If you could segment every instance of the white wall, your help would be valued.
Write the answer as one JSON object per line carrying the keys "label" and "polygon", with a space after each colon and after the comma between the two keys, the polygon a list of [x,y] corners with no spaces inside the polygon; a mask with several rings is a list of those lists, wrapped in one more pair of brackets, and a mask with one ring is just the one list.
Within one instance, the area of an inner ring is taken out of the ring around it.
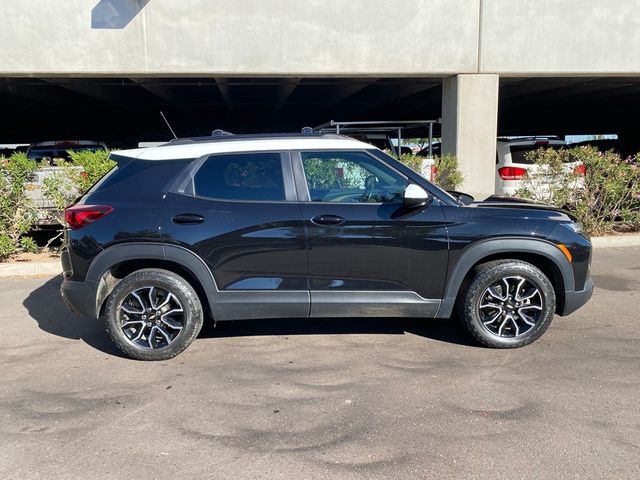
{"label": "white wall", "polygon": [[553,75],[558,74],[638,74],[640,70],[640,1],[636,0],[484,0],[480,67],[483,72],[530,75],[535,74]]}
{"label": "white wall", "polygon": [[[456,73],[491,73],[527,75],[593,75],[640,74],[640,0],[250,0],[0,0],[3,23],[0,33],[0,75],[147,75],[448,75]],[[128,24],[129,13],[145,6]]]}
{"label": "white wall", "polygon": [[137,0],[0,0],[3,22],[0,37],[0,74],[176,74],[325,75],[450,73],[476,68],[478,14],[477,0],[284,0],[150,0],[137,16],[123,29],[94,28],[118,22],[118,12],[131,10]]}

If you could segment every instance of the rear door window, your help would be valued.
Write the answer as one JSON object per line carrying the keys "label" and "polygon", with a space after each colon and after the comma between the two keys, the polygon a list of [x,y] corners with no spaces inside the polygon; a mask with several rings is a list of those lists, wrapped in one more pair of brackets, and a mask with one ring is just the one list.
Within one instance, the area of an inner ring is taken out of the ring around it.
{"label": "rear door window", "polygon": [[247,153],[243,154],[219,155],[208,158],[197,172],[194,178],[194,186],[196,195],[215,199],[228,200],[259,201],[285,201],[285,191],[281,155],[277,153]]}

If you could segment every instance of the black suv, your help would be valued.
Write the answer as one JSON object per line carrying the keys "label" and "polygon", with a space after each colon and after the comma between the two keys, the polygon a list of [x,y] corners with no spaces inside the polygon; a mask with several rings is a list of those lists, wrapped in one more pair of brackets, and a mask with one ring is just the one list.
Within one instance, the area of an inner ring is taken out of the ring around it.
{"label": "black suv", "polygon": [[215,321],[285,317],[354,317],[358,316],[447,318],[456,312],[467,329],[480,343],[492,347],[514,348],[533,342],[546,331],[555,313],[566,316],[587,302],[594,287],[589,275],[591,244],[568,214],[553,208],[512,201],[488,201],[465,205],[378,149],[350,138],[331,135],[236,136],[177,140],[163,146],[113,153],[117,166],[65,212],[68,226],[62,259],[64,274],[62,294],[70,309],[93,318],[103,317],[108,334],[122,351],[140,360],[169,359],[184,350],[197,336],[205,318]]}

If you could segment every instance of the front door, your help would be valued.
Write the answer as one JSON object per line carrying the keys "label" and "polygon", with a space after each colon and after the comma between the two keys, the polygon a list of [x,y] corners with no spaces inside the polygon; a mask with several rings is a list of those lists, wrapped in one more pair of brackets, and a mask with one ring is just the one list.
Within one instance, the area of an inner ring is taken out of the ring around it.
{"label": "front door", "polygon": [[307,317],[309,309],[309,295],[307,285],[307,257],[304,227],[291,172],[291,161],[288,153],[261,152],[216,155],[196,161],[193,174],[164,198],[159,211],[163,241],[186,247],[200,256],[212,272],[217,287],[214,316],[218,320],[279,317]]}
{"label": "front door", "polygon": [[406,211],[402,205],[403,193],[409,181],[405,176],[365,151],[300,151],[293,156],[301,208],[307,231],[308,242],[309,286],[311,294],[311,316],[435,316],[442,297],[448,258],[448,240],[442,208],[436,203],[418,210]]}

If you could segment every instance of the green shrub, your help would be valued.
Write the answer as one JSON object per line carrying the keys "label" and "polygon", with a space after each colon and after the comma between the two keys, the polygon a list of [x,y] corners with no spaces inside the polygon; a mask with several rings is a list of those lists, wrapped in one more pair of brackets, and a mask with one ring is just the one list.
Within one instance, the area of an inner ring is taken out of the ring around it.
{"label": "green shrub", "polygon": [[442,188],[446,190],[455,190],[461,186],[464,181],[464,177],[459,170],[459,164],[455,155],[451,154],[446,154],[435,158],[435,170],[434,183]]}
{"label": "green shrub", "polygon": [[624,159],[612,151],[603,153],[592,147],[580,147],[573,150],[573,155],[585,165],[586,171],[584,182],[584,188],[578,190],[577,201],[574,209],[585,229],[592,234],[602,234],[614,231],[640,231],[640,169],[637,164],[640,158]]}
{"label": "green shrub", "polygon": [[85,151],[77,152],[69,151],[70,161],[65,161],[61,159],[54,161],[54,165],[62,169],[43,180],[43,195],[55,205],[57,211],[55,216],[58,223],[64,224],[63,209],[85,192],[115,166],[115,162],[109,159],[109,151]]}
{"label": "green shrub", "polygon": [[38,252],[39,248],[36,242],[32,238],[27,236],[22,236],[19,241],[19,249],[24,252],[29,253],[34,253]]}
{"label": "green shrub", "polygon": [[0,260],[4,260],[11,255],[16,252],[16,247],[15,242],[8,236],[0,233]]}
{"label": "green shrub", "polygon": [[36,167],[35,161],[29,160],[25,153],[16,153],[7,158],[0,156],[0,236],[2,243],[0,258],[5,258],[17,249],[19,239],[25,233],[29,231],[36,217],[36,210],[31,200],[27,197],[26,192],[27,185]]}
{"label": "green shrub", "polygon": [[[399,161],[416,172],[420,174],[428,177],[430,175],[424,175],[423,169],[423,165],[425,160],[423,157],[411,154],[405,154],[400,155]],[[386,152],[389,154],[391,152]]]}
{"label": "green shrub", "polygon": [[516,196],[526,198],[539,203],[564,207],[575,201],[576,192],[580,184],[580,176],[566,164],[578,161],[570,150],[548,149],[537,149],[526,154],[527,159],[533,162],[537,168],[536,175],[526,176],[523,181],[522,187],[516,192]]}
{"label": "green shrub", "polygon": [[82,170],[63,160],[57,160],[53,164],[61,169],[43,179],[42,192],[45,198],[52,202],[55,207],[54,218],[61,226],[64,222],[63,213],[64,208],[70,204],[80,195],[83,182],[83,174]]}
{"label": "green shrub", "polygon": [[90,151],[70,152],[71,165],[82,168],[84,173],[80,174],[80,188],[81,194],[85,192],[95,183],[113,168],[117,164],[109,158],[110,151],[99,150],[94,152]]}
{"label": "green shrub", "polygon": [[[529,177],[525,179],[524,186],[517,194],[538,201],[568,208],[576,215],[588,234],[597,235],[620,231],[640,231],[640,169],[637,164],[639,157],[624,159],[612,151],[603,153],[592,147],[579,147],[571,150],[539,150],[531,152],[530,157],[544,172],[543,176]],[[583,179],[566,167],[566,163],[578,161],[584,164],[586,173]]]}
{"label": "green shrub", "polygon": [[[455,155],[449,154],[441,156],[434,157],[434,172],[433,183],[446,190],[455,190],[461,186],[464,180],[463,176],[459,169],[458,161]],[[424,163],[426,159],[423,157],[411,154],[402,154],[399,161],[408,167],[427,178],[431,177],[431,172],[424,171]]]}

